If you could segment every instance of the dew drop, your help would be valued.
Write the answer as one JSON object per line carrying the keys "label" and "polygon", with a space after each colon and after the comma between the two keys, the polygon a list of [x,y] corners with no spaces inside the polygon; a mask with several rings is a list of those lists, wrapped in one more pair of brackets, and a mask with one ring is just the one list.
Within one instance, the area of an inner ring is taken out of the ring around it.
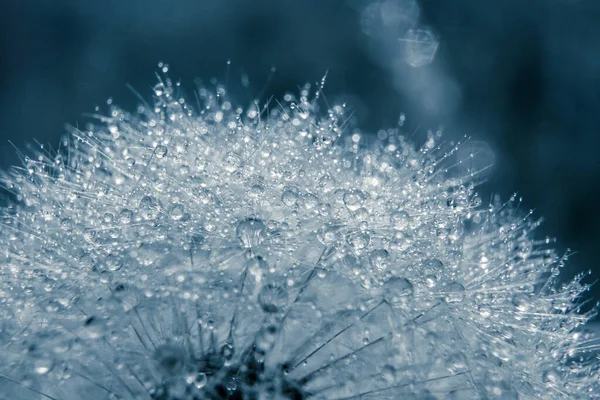
{"label": "dew drop", "polygon": [[338,241],[341,237],[340,229],[342,225],[328,223],[319,228],[317,232],[317,238],[321,243],[325,245],[329,245],[334,243]]}
{"label": "dew drop", "polygon": [[444,298],[447,303],[458,303],[463,301],[465,297],[465,287],[461,284],[456,282],[452,282],[446,286],[444,291],[446,296]]}
{"label": "dew drop", "polygon": [[396,378],[396,369],[391,365],[388,364],[383,366],[382,371],[382,376],[385,381],[390,384],[395,382]]}
{"label": "dew drop", "polygon": [[154,197],[150,196],[144,196],[139,203],[139,210],[141,215],[144,219],[149,220],[155,219],[158,215],[160,211],[160,204]]}
{"label": "dew drop", "polygon": [[393,277],[386,281],[383,286],[384,292],[384,298],[391,304],[402,305],[413,299],[414,294],[414,289],[413,285],[410,281],[405,278],[401,277]]}
{"label": "dew drop", "polygon": [[244,247],[249,248],[255,247],[261,244],[265,240],[266,236],[266,228],[263,221],[259,219],[253,218],[246,218],[239,222],[236,229],[236,233],[238,238],[241,242]]}
{"label": "dew drop", "polygon": [[128,224],[132,221],[133,217],[133,213],[131,210],[124,208],[126,209],[122,209],[119,215],[119,219],[122,224]]}
{"label": "dew drop", "polygon": [[33,363],[33,368],[35,373],[41,375],[47,374],[53,367],[54,363],[52,359],[36,359]]}
{"label": "dew drop", "polygon": [[114,272],[122,268],[123,264],[123,261],[121,257],[115,254],[110,254],[106,257],[105,261],[107,269]]}
{"label": "dew drop", "polygon": [[269,266],[267,262],[260,256],[250,257],[246,262],[246,266],[248,270],[256,274],[261,273],[267,272],[269,270]]}
{"label": "dew drop", "polygon": [[363,204],[366,199],[366,195],[362,191],[355,189],[349,190],[344,193],[343,197],[343,201],[346,207],[351,211],[355,211],[359,209]]}
{"label": "dew drop", "polygon": [[184,214],[184,206],[181,204],[177,203],[172,206],[169,212],[171,219],[177,221],[182,219]]}
{"label": "dew drop", "polygon": [[168,151],[168,149],[166,146],[162,145],[158,145],[154,150],[154,154],[155,154],[157,158],[162,158],[166,156]]}
{"label": "dew drop", "polygon": [[72,229],[74,225],[74,224],[71,218],[66,218],[62,219],[60,224],[62,229],[66,231],[68,231]]}
{"label": "dew drop", "polygon": [[207,383],[208,379],[205,373],[200,372],[200,373],[197,374],[193,382],[194,386],[198,389],[202,389]]}
{"label": "dew drop", "polygon": [[270,284],[265,284],[262,288],[259,294],[258,299],[260,305],[263,310],[268,313],[275,313],[279,311],[287,304],[288,298],[288,294],[286,290],[282,287],[276,285]]}
{"label": "dew drop", "polygon": [[101,337],[104,333],[104,321],[96,316],[91,316],[86,319],[84,323],[85,333],[89,339],[97,339]]}
{"label": "dew drop", "polygon": [[370,233],[361,231],[358,231],[350,233],[345,237],[347,242],[355,251],[359,251],[365,249],[369,245],[370,241]]}
{"label": "dew drop", "polygon": [[388,269],[390,265],[391,257],[388,251],[384,249],[376,249],[371,252],[369,257],[369,261],[372,267],[376,270],[380,272],[384,271]]}
{"label": "dew drop", "polygon": [[397,210],[392,213],[391,220],[392,226],[397,230],[405,230],[409,225],[411,221],[411,218],[407,211],[401,210]]}
{"label": "dew drop", "polygon": [[438,277],[434,274],[427,274],[429,275],[425,276],[425,285],[430,288],[434,288],[437,284],[438,280]]}
{"label": "dew drop", "polygon": [[447,357],[445,361],[448,372],[452,375],[454,375],[464,371],[468,369],[468,364],[465,355],[462,353],[454,353]]}
{"label": "dew drop", "polygon": [[440,260],[436,259],[428,259],[423,262],[422,267],[424,272],[428,274],[435,274],[441,272],[443,269],[443,264]]}
{"label": "dew drop", "polygon": [[560,382],[561,378],[560,373],[556,370],[552,368],[547,368],[549,369],[544,370],[542,374],[542,381],[545,383],[555,384],[559,382]]}
{"label": "dew drop", "polygon": [[289,189],[285,189],[282,195],[281,200],[285,205],[289,207],[293,207],[296,203],[298,199],[298,196],[296,192],[291,189],[287,188]]}
{"label": "dew drop", "polygon": [[514,294],[511,301],[513,305],[517,308],[518,311],[525,312],[529,309],[531,300],[529,296],[524,293],[520,292],[515,294]]}

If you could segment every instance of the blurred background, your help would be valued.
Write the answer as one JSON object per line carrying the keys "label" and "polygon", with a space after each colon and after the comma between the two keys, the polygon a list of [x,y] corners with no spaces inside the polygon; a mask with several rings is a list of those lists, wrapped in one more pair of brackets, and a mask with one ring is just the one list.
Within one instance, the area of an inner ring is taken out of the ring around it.
{"label": "blurred background", "polygon": [[[11,142],[20,149],[33,140],[56,145],[66,124],[85,124],[88,120],[83,115],[112,97],[115,103],[130,108],[139,102],[126,83],[149,99],[158,60],[170,63],[170,77],[181,81],[190,95],[198,79],[231,81],[232,94],[243,105],[259,95],[267,82],[269,94],[281,95],[307,82],[317,82],[329,71],[325,91],[329,102],[346,102],[355,112],[358,126],[370,133],[397,125],[400,114],[405,113],[417,141],[425,137],[427,129],[444,126],[446,138],[472,137],[470,145],[479,152],[482,165],[494,162],[481,189],[485,197],[497,192],[506,200],[515,190],[524,198],[523,209],[536,208],[535,214],[547,218],[538,235],[556,237],[559,250],[573,249],[578,252],[570,258],[568,275],[593,269],[595,280],[600,277],[597,253],[600,240],[600,2],[596,0],[252,0],[102,0],[2,0],[0,16],[0,169],[19,162]],[[247,77],[251,83],[246,89],[239,82]],[[600,300],[600,289],[596,285],[594,296]]]}

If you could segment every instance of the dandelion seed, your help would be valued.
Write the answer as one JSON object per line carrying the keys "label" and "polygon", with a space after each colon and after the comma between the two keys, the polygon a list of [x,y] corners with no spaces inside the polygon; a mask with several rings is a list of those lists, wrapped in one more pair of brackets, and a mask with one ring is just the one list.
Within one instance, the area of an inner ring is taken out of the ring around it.
{"label": "dandelion seed", "polygon": [[462,143],[444,143],[431,134],[421,150],[407,144],[400,126],[377,136],[367,148],[359,133],[350,135],[340,106],[321,116],[307,85],[297,98],[289,94],[277,106],[238,108],[227,101],[224,89],[198,89],[199,109],[194,109],[176,94],[175,84],[161,74],[152,107],[141,107],[132,115],[111,104],[108,115],[83,130],[74,129],[55,155],[44,150],[2,176],[5,186],[20,200],[3,211],[0,221],[0,341],[5,355],[0,366],[0,393],[13,399],[144,399],[161,400],[232,399],[259,400],[445,398],[592,398],[599,393],[599,340],[585,330],[585,322],[595,314],[578,312],[580,295],[588,288],[580,279],[561,285],[557,277],[568,256],[557,256],[547,242],[532,239],[540,220],[518,211],[518,198],[484,205],[473,189],[478,175],[487,168],[476,162],[461,163]]}

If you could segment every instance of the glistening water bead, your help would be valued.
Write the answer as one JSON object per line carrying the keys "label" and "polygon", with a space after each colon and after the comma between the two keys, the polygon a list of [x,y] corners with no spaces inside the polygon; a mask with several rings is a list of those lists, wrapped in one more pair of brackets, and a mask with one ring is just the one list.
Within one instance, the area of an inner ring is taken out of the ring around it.
{"label": "glistening water bead", "polygon": [[598,339],[586,331],[585,324],[595,313],[578,311],[580,295],[587,289],[580,275],[573,282],[559,283],[559,274],[569,255],[556,255],[549,242],[532,239],[539,220],[518,211],[520,199],[484,204],[474,191],[473,181],[485,166],[472,160],[463,142],[440,142],[440,134],[429,133],[422,148],[415,148],[404,139],[404,115],[396,128],[384,130],[364,144],[365,135],[353,127],[343,104],[320,111],[322,86],[301,88],[299,95],[286,94],[282,101],[238,107],[227,98],[225,86],[198,89],[193,107],[180,94],[178,84],[161,75],[153,101],[130,114],[111,103],[106,116],[64,138],[55,154],[43,149],[1,177],[18,201],[2,211],[0,222],[0,344],[4,352],[0,368],[0,397],[12,399],[211,400],[401,399],[523,399],[598,398],[599,389]]}

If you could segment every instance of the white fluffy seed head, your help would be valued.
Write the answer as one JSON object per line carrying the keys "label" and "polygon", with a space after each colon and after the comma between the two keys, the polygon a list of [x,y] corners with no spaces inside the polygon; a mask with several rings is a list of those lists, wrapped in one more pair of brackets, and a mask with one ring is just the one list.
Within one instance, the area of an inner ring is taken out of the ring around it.
{"label": "white fluffy seed head", "polygon": [[170,79],[162,76],[154,89],[154,103],[141,105],[133,115],[113,106],[99,123],[71,133],[56,152],[42,151],[2,177],[19,201],[4,210],[0,225],[1,314],[0,342],[9,354],[0,369],[0,391],[17,398],[194,400],[199,399],[504,398],[591,398],[599,393],[598,342],[583,327],[593,313],[578,313],[578,297],[588,288],[577,280],[560,286],[557,276],[567,257],[558,257],[546,242],[531,238],[540,221],[518,211],[519,199],[483,205],[474,190],[474,178],[481,171],[465,169],[456,155],[462,144],[440,142],[440,133],[431,133],[420,150],[407,143],[400,128],[383,131],[366,147],[364,134],[348,126],[344,106],[333,107],[321,116],[307,86],[297,96],[287,95],[279,102],[236,109],[225,97],[225,88],[198,90],[198,106],[190,106]]}

